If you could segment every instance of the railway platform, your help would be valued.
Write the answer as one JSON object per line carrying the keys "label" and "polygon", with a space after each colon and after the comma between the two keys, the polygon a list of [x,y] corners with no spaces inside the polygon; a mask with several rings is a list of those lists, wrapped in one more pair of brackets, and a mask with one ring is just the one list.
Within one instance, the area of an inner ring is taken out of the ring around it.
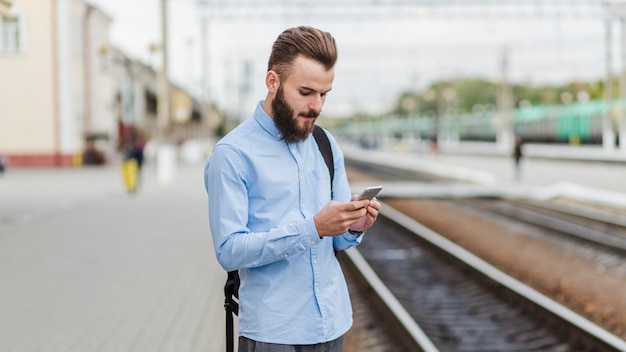
{"label": "railway platform", "polygon": [[[346,158],[366,162],[371,161],[392,167],[426,173],[467,182],[464,186],[457,184],[434,186],[417,182],[385,184],[380,196],[407,197],[450,197],[485,196],[529,197],[543,199],[566,197],[588,202],[626,208],[626,152],[619,150],[607,152],[600,148],[539,145],[526,145],[518,176],[510,152],[501,150],[494,144],[482,143],[456,143],[458,144],[441,145],[437,154],[424,150],[412,150],[397,146],[375,149],[364,149],[351,145],[342,145]],[[356,193],[364,184],[351,184]]]}
{"label": "railway platform", "polygon": [[148,163],[138,192],[134,195],[126,194],[119,165],[107,167],[67,169],[9,169],[0,179],[0,351],[22,352],[147,351],[225,351],[223,295],[224,272],[215,259],[207,220],[206,199],[202,178],[202,166],[179,166],[172,184],[162,186],[156,182],[154,165]]}

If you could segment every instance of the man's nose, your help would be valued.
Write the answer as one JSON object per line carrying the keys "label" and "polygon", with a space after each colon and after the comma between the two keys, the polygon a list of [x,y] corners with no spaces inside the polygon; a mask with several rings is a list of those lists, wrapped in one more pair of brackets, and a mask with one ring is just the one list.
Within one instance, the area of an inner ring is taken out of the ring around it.
{"label": "man's nose", "polygon": [[309,109],[319,114],[321,112],[324,102],[324,100],[322,96],[321,95],[317,95],[313,97],[312,100],[309,105]]}

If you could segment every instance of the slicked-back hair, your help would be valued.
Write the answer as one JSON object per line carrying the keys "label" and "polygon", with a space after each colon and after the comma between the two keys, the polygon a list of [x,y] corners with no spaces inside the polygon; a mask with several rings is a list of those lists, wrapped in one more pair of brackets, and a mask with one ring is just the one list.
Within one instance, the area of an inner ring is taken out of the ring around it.
{"label": "slicked-back hair", "polygon": [[268,63],[268,70],[274,70],[282,80],[286,79],[290,72],[291,63],[300,55],[314,60],[321,64],[328,70],[334,67],[337,59],[337,50],[335,40],[330,33],[308,26],[300,26],[287,29],[280,34],[272,46],[272,51]]}

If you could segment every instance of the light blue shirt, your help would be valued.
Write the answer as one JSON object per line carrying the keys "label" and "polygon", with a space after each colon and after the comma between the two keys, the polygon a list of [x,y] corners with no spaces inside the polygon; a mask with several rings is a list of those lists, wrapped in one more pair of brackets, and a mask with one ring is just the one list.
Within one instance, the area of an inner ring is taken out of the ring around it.
{"label": "light blue shirt", "polygon": [[[345,280],[333,249],[343,250],[358,244],[362,237],[346,233],[340,236],[320,238],[312,218],[331,200],[329,172],[313,136],[299,143],[289,144],[283,140],[272,119],[262,109],[260,102],[253,115],[218,142],[205,166],[204,179],[208,197],[209,220],[217,260],[226,271],[239,270],[241,285],[239,292],[240,308],[238,318],[239,334],[260,342],[286,344],[314,344],[334,340],[348,331],[352,324],[352,309]],[[334,200],[349,201],[351,196],[344,166],[343,155],[335,140],[329,135],[334,158],[335,175],[333,184]]]}

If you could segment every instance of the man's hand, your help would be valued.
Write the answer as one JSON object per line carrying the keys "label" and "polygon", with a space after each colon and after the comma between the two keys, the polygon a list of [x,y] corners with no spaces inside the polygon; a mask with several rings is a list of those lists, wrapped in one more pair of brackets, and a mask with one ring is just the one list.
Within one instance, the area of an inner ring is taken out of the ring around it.
{"label": "man's hand", "polygon": [[[380,210],[381,204],[374,197],[366,206],[367,213],[357,222],[351,225],[350,229],[354,231],[364,231],[368,229],[373,225],[377,218]],[[353,203],[357,201],[353,201]]]}
{"label": "man's hand", "polygon": [[[357,223],[370,218],[370,205],[372,201],[365,200],[360,201],[342,202],[332,201],[322,208],[318,214],[314,218],[314,222],[320,237],[327,236],[337,236],[347,232],[349,228]],[[376,209],[375,213],[376,217],[378,213]],[[378,203],[378,208],[381,206]]]}

